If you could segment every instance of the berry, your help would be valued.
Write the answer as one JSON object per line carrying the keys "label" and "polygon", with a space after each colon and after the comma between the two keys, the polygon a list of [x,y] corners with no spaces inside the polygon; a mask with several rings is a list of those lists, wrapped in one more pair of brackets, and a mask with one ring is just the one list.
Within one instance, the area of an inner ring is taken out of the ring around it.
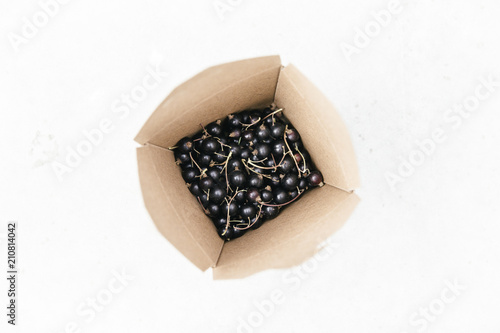
{"label": "berry", "polygon": [[231,185],[240,188],[242,188],[246,181],[246,177],[244,173],[242,171],[238,170],[234,171],[229,174],[229,181]]}
{"label": "berry", "polygon": [[197,175],[199,175],[199,171],[196,169],[192,167],[186,167],[182,172],[182,176],[184,180],[186,183],[190,183],[194,181],[195,180]]}
{"label": "berry", "polygon": [[203,140],[202,148],[205,153],[210,154],[216,152],[219,146],[219,142],[214,138],[205,138],[207,139]]}
{"label": "berry", "polygon": [[249,188],[247,191],[247,200],[252,203],[261,201],[261,197],[258,189],[254,188]]}
{"label": "berry", "polygon": [[253,174],[249,176],[248,180],[248,184],[250,187],[261,188],[264,186],[264,178],[262,175],[258,174]]}
{"label": "berry", "polygon": [[201,194],[202,193],[201,189],[199,185],[199,181],[198,180],[194,180],[189,187],[190,192],[194,195],[197,196]]}
{"label": "berry", "polygon": [[299,180],[297,174],[291,173],[289,173],[284,176],[281,181],[281,186],[285,189],[290,191],[295,190],[299,183]]}
{"label": "berry", "polygon": [[241,115],[239,114],[230,114],[227,119],[228,119],[228,124],[229,128],[240,128],[241,126]]}
{"label": "berry", "polygon": [[215,217],[219,215],[220,211],[221,210],[219,204],[209,203],[207,207],[207,209],[210,215],[211,216]]}
{"label": "berry", "polygon": [[269,145],[261,143],[260,143],[256,145],[255,149],[257,152],[257,156],[261,159],[268,157],[271,152]]}
{"label": "berry", "polygon": [[177,148],[179,152],[184,153],[189,153],[191,150],[192,152],[193,144],[193,140],[188,137],[183,137],[177,144]]}
{"label": "berry", "polygon": [[276,139],[281,138],[283,138],[285,130],[285,125],[284,125],[280,123],[275,123],[275,124],[271,126],[270,130],[271,134],[272,137]]}
{"label": "berry", "polygon": [[252,141],[254,139],[254,135],[252,131],[247,130],[243,132],[241,137],[242,137],[243,140],[248,141]]}
{"label": "berry", "polygon": [[284,153],[285,145],[284,141],[282,140],[278,140],[273,143],[271,148],[272,152],[275,157],[279,156],[281,158]]}
{"label": "berry", "polygon": [[283,160],[281,164],[278,168],[281,173],[286,174],[292,171],[292,170],[295,166],[295,164],[290,156],[287,155]]}
{"label": "berry", "polygon": [[270,206],[263,206],[262,211],[263,215],[269,219],[273,219],[274,218],[278,215],[279,211],[279,209],[278,207]]}
{"label": "berry", "polygon": [[202,178],[199,183],[200,183],[200,187],[203,191],[207,191],[213,187],[215,183],[213,179],[210,177],[204,177],[206,178]]}
{"label": "berry", "polygon": [[210,192],[209,198],[210,200],[211,201],[216,204],[220,204],[224,199],[226,197],[227,193],[225,189],[218,185],[215,185]]}
{"label": "berry", "polygon": [[229,226],[227,229],[225,225],[218,228],[218,232],[219,236],[225,240],[230,240],[233,235],[233,228]]}
{"label": "berry", "polygon": [[240,214],[243,219],[246,220],[249,218],[252,219],[256,214],[257,213],[255,207],[251,205],[245,205],[240,208]]}
{"label": "berry", "polygon": [[220,125],[220,121],[215,121],[217,122],[213,122],[207,125],[205,128],[208,133],[213,136],[218,137],[222,135],[222,128]]}
{"label": "berry", "polygon": [[295,142],[299,140],[300,136],[296,129],[288,129],[286,132],[287,141],[288,139],[291,142]]}
{"label": "berry", "polygon": [[255,135],[260,142],[261,140],[261,142],[268,139],[270,136],[268,129],[263,123],[256,131]]}
{"label": "berry", "polygon": [[202,154],[198,156],[198,158],[197,162],[199,166],[204,167],[208,167],[212,161],[212,156],[207,154]]}
{"label": "berry", "polygon": [[322,186],[323,182],[323,177],[320,171],[312,171],[307,178],[310,186]]}
{"label": "berry", "polygon": [[282,188],[279,188],[275,190],[273,194],[274,198],[274,201],[278,204],[282,204],[287,202],[290,200],[290,196],[288,192]]}

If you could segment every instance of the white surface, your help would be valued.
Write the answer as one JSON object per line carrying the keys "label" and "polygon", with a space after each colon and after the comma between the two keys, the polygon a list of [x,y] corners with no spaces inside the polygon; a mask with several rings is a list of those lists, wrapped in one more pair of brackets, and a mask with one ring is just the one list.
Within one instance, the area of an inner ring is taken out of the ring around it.
{"label": "white surface", "polygon": [[[500,300],[499,227],[500,163],[500,87],[454,130],[444,119],[446,110],[473,94],[480,78],[492,75],[500,79],[499,15],[500,3],[494,0],[402,1],[403,10],[348,63],[340,48],[341,42],[353,43],[356,28],[364,29],[373,19],[370,13],[388,8],[388,1],[232,1],[234,8],[220,19],[211,1],[74,1],[62,6],[43,28],[15,52],[7,36],[11,32],[20,34],[24,19],[41,11],[37,1],[14,2],[2,0],[0,14],[1,111],[0,134],[2,151],[0,205],[3,237],[8,219],[19,221],[20,263],[18,325],[11,332],[236,332],[240,318],[259,320],[255,303],[269,300],[276,288],[284,292],[283,300],[263,322],[247,331],[264,332],[499,332]],[[158,234],[144,208],[138,183],[134,137],[151,112],[174,87],[206,67],[219,63],[268,54],[281,54],[284,63],[294,63],[334,102],[349,128],[360,164],[362,185],[358,192],[363,200],[344,228],[332,237],[336,250],[302,280],[289,271],[267,271],[243,280],[212,282],[211,272],[201,273]],[[59,182],[50,165],[54,160],[63,162],[68,149],[85,140],[82,132],[96,127],[106,117],[115,127],[72,173]],[[385,179],[386,172],[396,173],[401,161],[417,148],[415,141],[431,137],[432,130],[442,127],[447,139],[392,191]],[[126,117],[112,111],[112,103],[141,83],[149,63],[158,63],[169,75]],[[109,282],[117,289],[112,273],[123,269],[134,278],[93,319],[87,307],[79,308],[89,298],[106,295]],[[439,297],[452,297],[447,283],[456,280],[467,288],[446,305]],[[414,313],[430,305],[443,312],[424,323]],[[1,305],[6,304],[5,266],[2,259]],[[1,258],[5,258],[5,240],[0,233]],[[70,322],[76,322],[79,330],[65,329]],[[7,327],[3,309],[0,327]]]}

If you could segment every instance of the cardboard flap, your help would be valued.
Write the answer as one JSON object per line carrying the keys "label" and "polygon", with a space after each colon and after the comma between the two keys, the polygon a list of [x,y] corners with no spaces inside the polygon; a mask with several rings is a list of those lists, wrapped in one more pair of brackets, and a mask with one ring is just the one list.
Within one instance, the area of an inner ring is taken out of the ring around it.
{"label": "cardboard flap", "polygon": [[179,173],[179,167],[175,164],[174,155],[171,151],[158,147],[147,145],[137,149],[139,175],[141,187],[145,205],[156,226],[163,236],[201,270],[205,270],[216,263],[224,242],[217,234],[212,222],[202,211],[195,197],[191,195]]}
{"label": "cardboard flap", "polygon": [[300,133],[304,144],[310,153],[314,162],[325,178],[325,182],[339,188],[349,191],[359,187],[359,174],[357,162],[354,151],[347,128],[334,107],[317,87],[312,83],[293,65],[289,65],[282,70],[279,77],[275,99],[276,104],[280,107],[285,109],[285,114]]}
{"label": "cardboard flap", "polygon": [[171,93],[158,107],[147,121],[135,139],[138,143],[143,144],[149,142],[162,147],[167,147],[175,144],[176,140],[200,130],[199,124],[205,124],[225,116],[230,113],[251,107],[268,105],[273,102],[276,85],[281,65],[280,56],[268,56],[224,64],[209,68],[200,73],[176,88]]}
{"label": "cardboard flap", "polygon": [[243,237],[227,242],[224,246],[217,265],[213,270],[214,279],[242,278],[265,269],[291,267],[299,264],[316,253],[318,245],[342,226],[358,203],[359,199],[354,193],[350,193],[328,185],[304,193],[302,198],[297,202],[283,210],[278,217],[263,224],[259,229],[247,232]]}

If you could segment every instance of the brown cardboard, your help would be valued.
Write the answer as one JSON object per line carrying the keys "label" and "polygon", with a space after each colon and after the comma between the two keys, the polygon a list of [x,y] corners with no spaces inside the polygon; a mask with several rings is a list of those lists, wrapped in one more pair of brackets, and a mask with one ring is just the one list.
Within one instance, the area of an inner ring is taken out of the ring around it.
{"label": "brown cardboard", "polygon": [[[214,279],[241,278],[269,268],[284,268],[299,264],[314,254],[319,244],[342,226],[360,199],[352,192],[359,184],[358,170],[354,151],[346,128],[335,109],[321,92],[302,74],[292,65],[282,68],[278,55],[229,63],[209,68],[181,85],[172,92],[150,117],[135,139],[144,146],[137,149],[141,187],[146,207],[158,229],[177,249],[202,270],[213,267]],[[298,130],[318,169],[322,171],[326,185],[303,194],[302,198],[282,211],[278,217],[265,223],[258,229],[247,232],[243,237],[225,243],[219,238],[211,221],[202,211],[197,201],[186,188],[172,152],[167,149],[184,136],[193,134],[200,129],[199,123],[206,124],[234,112],[249,108],[268,105],[274,102],[285,110],[285,114]]]}

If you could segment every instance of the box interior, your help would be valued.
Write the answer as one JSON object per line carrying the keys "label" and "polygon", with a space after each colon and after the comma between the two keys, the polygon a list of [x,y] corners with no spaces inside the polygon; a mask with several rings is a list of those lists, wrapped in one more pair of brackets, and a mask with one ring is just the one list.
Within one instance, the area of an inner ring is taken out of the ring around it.
{"label": "box interior", "polygon": [[[135,140],[144,145],[138,149],[139,177],[146,207],[160,232],[182,253],[198,267],[203,270],[214,266],[214,278],[219,279],[244,277],[264,269],[289,267],[300,263],[315,253],[318,244],[342,226],[359,200],[353,191],[359,184],[357,164],[347,130],[335,109],[318,89],[292,65],[282,68],[279,56],[273,56],[240,61],[209,68],[175,89],[157,109],[146,123]],[[231,113],[250,108],[266,106],[274,102],[285,110],[285,114],[298,130],[317,167],[324,174],[326,186],[306,192],[300,200],[284,209],[278,217],[265,223],[258,229],[247,232],[243,237],[224,243],[219,237],[210,219],[202,211],[196,199],[187,189],[173,155],[167,148],[175,144],[182,136],[194,134],[200,130],[200,124],[205,124],[224,117]]]}

